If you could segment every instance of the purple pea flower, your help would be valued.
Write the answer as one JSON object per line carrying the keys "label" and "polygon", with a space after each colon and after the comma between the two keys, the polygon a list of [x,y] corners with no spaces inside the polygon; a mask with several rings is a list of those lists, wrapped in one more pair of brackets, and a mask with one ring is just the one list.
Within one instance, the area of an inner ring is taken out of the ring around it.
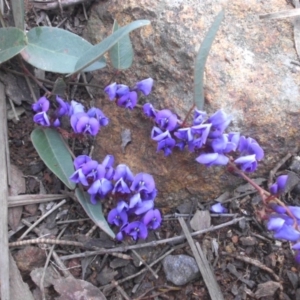
{"label": "purple pea flower", "polygon": [[92,161],[89,161],[85,164],[82,166],[82,170],[88,179],[89,178],[93,181],[95,181],[97,179],[99,179],[104,178],[105,170],[103,166],[98,164],[98,162],[94,160],[90,160]]}
{"label": "purple pea flower", "polygon": [[40,112],[34,115],[33,120],[36,123],[43,126],[50,126],[50,122],[48,117],[45,111],[41,111],[43,112]]}
{"label": "purple pea flower", "polygon": [[199,110],[197,109],[195,109],[194,114],[193,125],[199,125],[203,123],[207,116],[207,113]]}
{"label": "purple pea flower", "polygon": [[148,211],[154,207],[154,201],[150,200],[145,200],[147,201],[142,201],[137,203],[137,204],[134,208],[133,210],[134,214],[139,215],[146,213]]}
{"label": "purple pea flower", "polygon": [[219,110],[211,116],[208,120],[207,122],[212,124],[212,127],[210,132],[209,137],[214,138],[215,138],[221,135],[230,123],[232,119],[232,117],[225,114],[225,112],[221,110]]}
{"label": "purple pea flower", "polygon": [[240,157],[234,161],[236,163],[234,164],[240,165],[240,169],[245,172],[253,172],[257,169],[257,165],[256,156],[254,153],[253,155],[249,155]]}
{"label": "purple pea flower", "polygon": [[84,116],[81,116],[76,124],[76,129],[77,133],[89,134],[93,136],[97,135],[98,131],[99,133],[100,125],[97,119],[96,118],[92,118],[85,114]]}
{"label": "purple pea flower", "polygon": [[144,215],[143,219],[143,223],[147,226],[147,228],[155,230],[156,229],[160,227],[162,219],[160,211],[157,209],[151,209]]}
{"label": "purple pea flower", "polygon": [[92,160],[90,156],[84,155],[79,155],[79,156],[75,158],[73,163],[76,170],[80,168],[86,163]]}
{"label": "purple pea flower", "polygon": [[147,103],[143,105],[143,111],[146,116],[154,119],[156,118],[156,111],[151,103]]}
{"label": "purple pea flower", "polygon": [[284,239],[289,241],[294,242],[298,241],[300,237],[300,232],[294,229],[293,226],[285,224],[283,224],[283,225],[279,230],[275,232],[274,237],[274,238],[279,239]]}
{"label": "purple pea flower", "polygon": [[56,119],[55,120],[52,125],[55,127],[59,127],[61,124],[59,119],[58,118]]}
{"label": "purple pea flower", "polygon": [[212,166],[213,165],[227,165],[229,158],[223,154],[215,153],[204,153],[202,154],[196,158],[196,160],[198,163],[206,165],[208,167]]}
{"label": "purple pea flower", "polygon": [[162,129],[170,131],[174,130],[177,126],[177,123],[178,119],[176,115],[169,110],[167,109],[165,109],[160,111],[157,111],[155,120],[156,122]]}
{"label": "purple pea flower", "polygon": [[293,215],[296,219],[300,220],[300,207],[296,206],[288,206],[288,208]]}
{"label": "purple pea flower", "polygon": [[119,201],[116,208],[112,209],[109,213],[107,219],[110,224],[113,224],[120,227],[126,225],[128,221],[128,217],[127,212],[128,206],[126,202],[124,201]]}
{"label": "purple pea flower", "polygon": [[78,169],[69,177],[70,181],[71,181],[78,184],[79,183],[80,183],[85,186],[88,186],[89,184],[87,180],[86,176],[83,172],[81,168]]}
{"label": "purple pea flower", "polygon": [[70,108],[70,107],[69,103],[65,102],[63,99],[58,96],[56,96],[56,101],[58,102],[59,106],[59,107],[56,111],[56,115],[59,117],[61,117],[67,114],[69,114]]}
{"label": "purple pea flower", "polygon": [[191,129],[193,136],[193,140],[192,142],[193,148],[191,147],[190,151],[194,151],[194,148],[200,149],[206,142],[207,138],[209,135],[211,128],[212,125],[210,124],[201,124],[199,125],[198,125],[191,127]]}
{"label": "purple pea flower", "polygon": [[114,156],[112,155],[106,155],[106,156],[102,162],[101,165],[104,167],[105,171],[105,175],[104,177],[109,180],[113,179],[114,173],[115,172],[113,167],[114,161]]}
{"label": "purple pea flower", "polygon": [[279,216],[270,216],[269,220],[268,221],[267,226],[268,230],[276,231],[280,230],[285,223],[285,220]]}
{"label": "purple pea flower", "polygon": [[101,178],[103,179],[98,179],[95,181],[94,182],[88,190],[87,192],[91,195],[91,201],[94,205],[96,202],[96,196],[100,196],[98,197],[103,198],[113,189],[113,184],[108,180],[105,178]]}
{"label": "purple pea flower", "polygon": [[80,103],[76,101],[72,100],[71,103],[71,105],[69,107],[69,116],[71,116],[78,113],[84,113],[85,111],[84,106]]}
{"label": "purple pea flower", "polygon": [[106,126],[109,122],[109,120],[101,110],[97,108],[93,107],[88,110],[87,114],[89,117],[97,119],[97,122],[98,120],[100,126]]}
{"label": "purple pea flower", "polygon": [[77,125],[79,121],[80,118],[84,116],[87,116],[87,114],[83,112],[79,112],[79,113],[72,114],[70,119],[70,123],[72,128],[75,133],[80,133],[77,130]]}
{"label": "purple pea flower", "polygon": [[230,133],[228,134],[223,134],[220,136],[212,140],[211,145],[214,151],[214,152],[221,153],[228,153],[232,151],[236,151],[237,145],[238,147],[239,137],[240,133]]}
{"label": "purple pea flower", "polygon": [[116,81],[115,83],[113,83],[107,86],[104,90],[104,92],[108,95],[110,100],[114,100],[116,97],[117,85]]}
{"label": "purple pea flower", "polygon": [[189,149],[191,152],[194,150],[193,138],[192,129],[189,127],[185,128],[179,128],[174,134],[180,141],[175,145],[182,151],[187,144]]}
{"label": "purple pea flower", "polygon": [[260,161],[264,156],[264,152],[255,139],[248,137],[247,139],[245,136],[241,136],[239,141],[239,145],[238,149],[242,154],[243,155],[250,155],[255,154],[256,158],[256,160]]}
{"label": "purple pea flower", "polygon": [[140,173],[135,176],[131,186],[130,189],[135,192],[147,191],[145,192],[150,193],[155,189],[155,183],[153,178],[150,174],[144,173]]}
{"label": "purple pea flower", "polygon": [[210,209],[212,211],[210,212],[216,213],[223,214],[221,213],[226,213],[227,211],[228,210],[224,207],[223,207],[221,203],[217,203],[213,205],[212,205]]}
{"label": "purple pea flower", "polygon": [[32,109],[36,112],[47,112],[49,108],[50,104],[49,100],[44,96],[45,97],[41,97],[36,103],[32,104]]}
{"label": "purple pea flower", "polygon": [[123,230],[126,234],[131,236],[134,240],[135,240],[139,239],[137,238],[146,239],[148,235],[148,231],[146,225],[142,222],[138,221],[134,221],[134,222],[128,224]]}
{"label": "purple pea flower", "polygon": [[117,87],[116,95],[119,97],[121,97],[129,93],[130,91],[129,87],[126,85],[122,84],[118,84]]}
{"label": "purple pea flower", "polygon": [[117,181],[122,178],[125,182],[130,182],[131,184],[134,179],[134,176],[130,169],[127,165],[123,164],[119,164],[116,168],[113,179],[116,181]]}
{"label": "purple pea flower", "polygon": [[286,183],[287,185],[288,175],[282,175],[277,178],[275,183],[269,189],[271,194],[275,195],[283,193],[285,191]]}
{"label": "purple pea flower", "polygon": [[269,205],[272,209],[273,210],[279,214],[283,214],[286,213],[286,208],[285,208],[282,206],[278,205],[274,203],[270,203]]}
{"label": "purple pea flower", "polygon": [[156,198],[157,194],[157,189],[155,188],[152,192],[148,193],[147,191],[143,190],[140,192],[140,197],[143,201],[146,200],[152,200],[152,201]]}
{"label": "purple pea flower", "polygon": [[131,191],[127,184],[123,179],[124,178],[120,178],[115,184],[113,191],[112,189],[112,194],[119,193],[126,194],[130,194],[131,192]]}
{"label": "purple pea flower", "polygon": [[164,155],[167,156],[168,156],[172,153],[172,149],[173,149],[176,143],[174,139],[170,137],[168,137],[158,142],[157,148],[157,152],[162,151],[160,150],[164,151]]}
{"label": "purple pea flower", "polygon": [[136,105],[137,103],[137,93],[134,91],[130,91],[132,92],[129,92],[120,97],[117,102],[117,105],[121,107],[127,108],[132,110]]}
{"label": "purple pea flower", "polygon": [[144,95],[149,95],[152,89],[153,84],[153,80],[152,78],[148,78],[148,79],[143,80],[136,83],[135,87],[136,89],[141,91]]}

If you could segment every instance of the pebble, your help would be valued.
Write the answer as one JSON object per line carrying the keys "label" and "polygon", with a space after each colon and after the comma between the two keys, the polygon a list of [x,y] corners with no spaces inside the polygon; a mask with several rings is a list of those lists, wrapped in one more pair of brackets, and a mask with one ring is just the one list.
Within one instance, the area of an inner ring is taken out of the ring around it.
{"label": "pebble", "polygon": [[179,286],[184,285],[200,276],[200,273],[196,262],[194,258],[186,255],[180,254],[182,255],[170,255],[166,257],[163,261],[163,265],[164,271],[166,275],[167,280],[172,282],[174,284]]}

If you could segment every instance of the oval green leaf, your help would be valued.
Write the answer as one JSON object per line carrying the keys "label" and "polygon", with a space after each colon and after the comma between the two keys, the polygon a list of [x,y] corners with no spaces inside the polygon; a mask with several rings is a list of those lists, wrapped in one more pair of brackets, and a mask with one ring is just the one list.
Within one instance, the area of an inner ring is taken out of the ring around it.
{"label": "oval green leaf", "polygon": [[194,98],[195,104],[198,110],[203,110],[204,102],[204,73],[206,61],[210,50],[220,25],[224,17],[224,11],[222,10],[216,17],[214,21],[204,39],[201,45],[195,61],[194,78]]}
{"label": "oval green leaf", "polygon": [[[129,34],[127,34],[122,38],[110,49],[109,53],[110,57],[113,67],[119,70],[123,69],[127,69],[132,65],[134,52],[133,53],[133,49]],[[116,32],[119,28],[119,26],[116,20],[114,22],[113,28],[113,32]]]}
{"label": "oval green leaf", "polygon": [[48,168],[70,189],[75,189],[76,186],[74,182],[69,181],[69,177],[74,173],[74,169],[73,162],[71,155],[62,137],[55,129],[49,128],[35,128],[31,134],[31,139],[34,146],[40,157]]}
{"label": "oval green leaf", "polygon": [[88,51],[83,55],[81,56],[76,64],[75,71],[67,75],[69,76],[75,73],[81,72],[84,69],[89,66],[96,61],[101,57],[110,49],[121,39],[132,31],[140,27],[151,24],[149,20],[137,20],[119,29],[99,43],[99,44],[95,45]]}
{"label": "oval green leaf", "polygon": [[17,28],[12,27],[8,27],[6,28],[0,28],[0,63],[2,63],[8,60],[21,52],[26,46],[26,36],[23,31]]}
{"label": "oval green leaf", "polygon": [[[32,29],[27,33],[28,45],[21,53],[22,57],[29,63],[35,67],[46,71],[64,74],[66,74],[74,71],[78,59],[93,47],[92,45],[82,38],[66,30],[53,27],[37,27]],[[104,57],[99,60],[95,60],[94,64],[89,66],[90,67],[82,71],[86,72],[102,68],[106,65]]]}
{"label": "oval green leaf", "polygon": [[115,235],[108,224],[103,214],[101,201],[96,203],[98,204],[92,204],[90,201],[90,195],[87,193],[82,191],[82,190],[78,188],[75,190],[75,194],[78,200],[86,212],[88,216],[92,219],[97,226],[111,237],[115,239]]}

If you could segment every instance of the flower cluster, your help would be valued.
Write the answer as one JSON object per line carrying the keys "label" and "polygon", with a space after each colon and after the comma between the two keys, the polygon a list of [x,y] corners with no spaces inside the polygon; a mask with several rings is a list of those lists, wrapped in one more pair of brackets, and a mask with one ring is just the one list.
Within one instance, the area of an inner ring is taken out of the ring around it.
{"label": "flower cluster", "polygon": [[144,239],[147,237],[149,228],[154,230],[160,227],[162,218],[159,210],[154,208],[154,203],[157,193],[154,180],[152,176],[145,173],[133,174],[127,165],[123,164],[118,165],[115,169],[113,168],[114,158],[112,155],[107,155],[101,164],[86,155],[80,155],[74,161],[75,172],[70,178],[71,182],[80,183],[86,187],[87,192],[90,194],[90,201],[94,204],[106,198],[110,197],[116,200],[117,204],[109,213],[107,219],[109,223],[119,227],[119,231],[116,238],[121,241],[125,235],[130,235],[135,241],[139,238]]}
{"label": "flower cluster", "polygon": [[106,92],[109,97],[110,100],[112,101],[116,99],[116,102],[118,106],[130,109],[132,109],[136,106],[138,98],[138,96],[137,91],[141,91],[144,95],[149,95],[152,89],[153,84],[153,80],[152,78],[148,78],[148,79],[143,80],[135,84],[134,88],[130,89],[127,85],[121,84],[113,83],[106,87],[104,91]]}
{"label": "flower cluster", "polygon": [[95,136],[99,131],[101,126],[106,126],[109,121],[108,119],[100,109],[93,107],[86,112],[84,106],[76,101],[72,100],[70,104],[62,99],[58,96],[56,96],[56,100],[59,106],[53,111],[49,111],[50,105],[50,101],[45,97],[41,97],[37,102],[32,105],[32,108],[36,113],[33,118],[34,122],[42,126],[52,126],[57,127],[61,126],[61,118],[64,116],[68,116],[70,119],[70,123],[72,128],[75,133],[82,134],[89,134]]}

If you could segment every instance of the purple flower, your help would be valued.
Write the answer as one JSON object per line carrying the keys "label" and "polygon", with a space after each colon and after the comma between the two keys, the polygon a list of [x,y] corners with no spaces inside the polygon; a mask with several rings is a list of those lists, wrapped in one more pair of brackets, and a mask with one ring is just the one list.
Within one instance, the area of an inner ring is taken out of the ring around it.
{"label": "purple flower", "polygon": [[155,183],[153,178],[150,174],[144,173],[140,173],[135,176],[131,186],[130,189],[133,191],[137,192],[146,191],[147,193],[151,193],[155,188]]}
{"label": "purple flower", "polygon": [[107,86],[104,90],[104,92],[108,95],[110,100],[114,100],[116,96],[117,86],[116,82],[114,83],[113,83]]}
{"label": "purple flower", "polygon": [[159,128],[155,126],[152,129],[151,134],[151,138],[156,141],[157,141],[157,142],[169,137],[171,137],[170,132],[168,130],[164,131],[163,131]]}
{"label": "purple flower", "polygon": [[297,243],[292,246],[293,251],[294,250],[300,250],[300,242]]}
{"label": "purple flower", "polygon": [[186,127],[188,128],[179,128],[174,134],[180,141],[175,145],[178,146],[180,150],[183,150],[186,145],[188,145],[189,149],[192,152],[194,150],[193,137],[192,131],[190,127]]}
{"label": "purple flower", "polygon": [[88,110],[87,114],[89,117],[97,119],[97,122],[98,120],[100,126],[106,126],[109,122],[109,120],[100,109],[93,107]]}
{"label": "purple flower", "polygon": [[140,198],[143,200],[154,200],[156,198],[157,194],[157,190],[156,188],[151,192],[150,193],[144,190],[143,189],[140,193]]}
{"label": "purple flower", "polygon": [[45,111],[41,111],[43,112],[40,112],[34,115],[33,120],[36,123],[43,126],[50,126],[50,122],[48,117]]}
{"label": "purple flower", "polygon": [[143,219],[143,223],[150,229],[152,229],[154,230],[160,227],[162,219],[160,211],[157,209],[151,209],[144,215]]}
{"label": "purple flower", "polygon": [[83,112],[79,112],[79,113],[72,114],[70,119],[70,123],[72,128],[75,133],[80,133],[78,132],[76,127],[78,123],[80,118],[84,116],[87,116],[87,114]]}
{"label": "purple flower", "polygon": [[126,234],[131,236],[134,240],[137,240],[138,238],[145,239],[147,238],[148,232],[146,225],[142,222],[138,221],[134,221],[134,222],[128,224],[123,230]]}
{"label": "purple flower", "polygon": [[146,212],[154,207],[154,201],[150,200],[145,200],[147,201],[142,201],[137,203],[137,204],[134,208],[134,210],[133,210],[136,215],[140,215]]}
{"label": "purple flower", "polygon": [[190,149],[190,151],[194,151],[194,148],[195,148],[200,149],[206,142],[207,138],[209,135],[211,128],[212,125],[210,124],[202,124],[198,125],[191,127],[191,129],[193,136],[193,141],[192,143],[193,145],[195,147]]}
{"label": "purple flower", "polygon": [[116,95],[119,97],[121,97],[129,93],[130,91],[129,87],[127,85],[119,84],[118,83],[117,88]]}
{"label": "purple flower", "polygon": [[81,168],[78,169],[69,177],[70,181],[71,181],[78,184],[79,183],[80,183],[85,186],[88,186],[89,184],[87,180],[86,176],[83,172]]}
{"label": "purple flower", "polygon": [[251,155],[249,155],[240,157],[234,161],[236,163],[234,164],[240,165],[240,169],[245,172],[254,172],[257,168],[257,163],[255,154]]}
{"label": "purple flower", "polygon": [[300,237],[300,232],[294,229],[293,226],[288,225],[284,224],[283,225],[274,235],[274,238],[279,239],[283,239],[294,242],[298,241]]}
{"label": "purple flower", "polygon": [[177,116],[167,109],[163,109],[165,110],[157,111],[155,120],[156,122],[162,129],[170,131],[174,130],[177,126],[177,120],[178,120]]}
{"label": "purple flower", "polygon": [[95,181],[94,182],[88,190],[87,192],[92,195],[91,199],[92,203],[95,203],[95,196],[99,196],[100,198],[104,198],[113,188],[113,184],[108,180],[105,178],[101,178],[103,179],[98,179]]}
{"label": "purple flower", "polygon": [[69,107],[69,116],[71,116],[78,113],[84,113],[85,111],[84,106],[80,103],[76,101],[72,100],[71,103],[71,105]]}
{"label": "purple flower", "polygon": [[195,109],[194,114],[193,125],[199,125],[203,123],[207,116],[207,113],[199,110],[197,109]]}
{"label": "purple flower", "polygon": [[113,177],[115,172],[112,166],[113,166],[114,162],[114,156],[112,155],[106,155],[106,156],[101,164],[104,167],[105,171],[105,175],[104,177],[109,180],[111,180]]}
{"label": "purple flower", "polygon": [[167,156],[168,156],[172,153],[172,149],[173,149],[176,143],[174,139],[170,137],[168,137],[158,142],[157,148],[157,152],[162,151],[160,150],[164,151],[164,155]]}
{"label": "purple flower", "polygon": [[211,116],[208,120],[207,122],[212,124],[212,127],[210,132],[209,137],[214,138],[215,138],[221,135],[230,123],[232,118],[232,117],[225,114],[226,113],[221,110],[219,110]]}
{"label": "purple flower", "polygon": [[90,157],[86,155],[79,155],[79,156],[75,158],[73,163],[76,170],[80,168],[86,163],[92,160],[91,157]]}
{"label": "purple flower", "polygon": [[208,167],[214,165],[227,165],[229,158],[224,155],[225,154],[213,153],[204,153],[206,154],[201,154],[200,156],[196,158],[196,160],[198,163],[206,165]]}
{"label": "purple flower", "polygon": [[212,140],[211,145],[214,151],[214,152],[221,153],[228,153],[232,151],[235,151],[238,145],[239,137],[240,134],[238,133],[231,133],[229,134],[223,134],[220,136]]}
{"label": "purple flower", "polygon": [[128,217],[127,212],[128,206],[124,201],[120,201],[117,205],[117,207],[111,210],[108,215],[107,219],[110,224],[113,224],[120,227],[126,225],[128,221]]}
{"label": "purple flower", "polygon": [[115,173],[113,178],[116,182],[117,181],[122,178],[125,182],[130,182],[131,184],[134,179],[134,176],[130,169],[127,165],[123,164],[119,164],[116,168]]}
{"label": "purple flower", "polygon": [[89,135],[95,136],[99,132],[100,126],[99,122],[94,118],[90,118],[90,117],[86,115],[79,118],[78,121],[76,125],[76,129],[78,133],[91,134]]}
{"label": "purple flower", "polygon": [[52,125],[55,127],[59,127],[60,125],[61,124],[59,119],[58,118],[56,119],[55,120]]}
{"label": "purple flower", "polygon": [[296,219],[300,220],[300,207],[296,206],[288,206],[288,207],[290,211]]}
{"label": "purple flower", "polygon": [[267,226],[268,230],[271,230],[276,231],[280,230],[285,223],[285,220],[283,218],[279,217],[273,217],[271,215],[268,221]]}
{"label": "purple flower", "polygon": [[226,213],[227,211],[228,210],[224,207],[223,207],[221,203],[217,203],[213,205],[212,205],[210,209],[212,211],[210,212],[216,213],[223,214],[221,213]]}
{"label": "purple flower", "polygon": [[118,193],[120,193],[125,194],[125,193],[129,194],[131,193],[130,189],[127,184],[123,179],[124,178],[120,178],[115,184],[114,189],[112,191],[113,194]]}
{"label": "purple flower", "polygon": [[275,183],[270,187],[270,193],[274,195],[280,194],[284,192],[287,183],[288,177],[288,175],[282,175],[277,178]]}
{"label": "purple flower", "polygon": [[151,118],[155,119],[156,117],[156,111],[151,103],[147,103],[143,105],[143,111],[145,115]]}
{"label": "purple flower", "polygon": [[148,79],[143,80],[136,83],[135,88],[139,90],[145,95],[149,95],[152,89],[153,84],[153,80],[152,78],[148,78]]}
{"label": "purple flower", "polygon": [[286,208],[283,207],[274,203],[270,203],[269,205],[273,210],[279,214],[283,214],[286,213]]}
{"label": "purple flower", "polygon": [[63,100],[63,99],[58,96],[56,96],[56,101],[58,102],[59,106],[59,107],[56,111],[56,115],[59,117],[61,117],[67,114],[69,114],[70,108],[70,107],[69,103],[68,103],[64,101]]}
{"label": "purple flower", "polygon": [[137,103],[137,93],[134,91],[132,91],[125,94],[118,99],[117,104],[118,106],[130,109],[132,110],[136,105]]}
{"label": "purple flower", "polygon": [[264,156],[264,152],[255,139],[248,137],[247,139],[245,136],[241,136],[239,141],[239,145],[238,149],[242,154],[243,155],[250,155],[255,154],[256,158],[256,160],[260,161]]}
{"label": "purple flower", "polygon": [[36,103],[32,104],[32,109],[36,112],[47,112],[49,108],[50,104],[49,100],[44,96],[45,97],[41,97]]}

